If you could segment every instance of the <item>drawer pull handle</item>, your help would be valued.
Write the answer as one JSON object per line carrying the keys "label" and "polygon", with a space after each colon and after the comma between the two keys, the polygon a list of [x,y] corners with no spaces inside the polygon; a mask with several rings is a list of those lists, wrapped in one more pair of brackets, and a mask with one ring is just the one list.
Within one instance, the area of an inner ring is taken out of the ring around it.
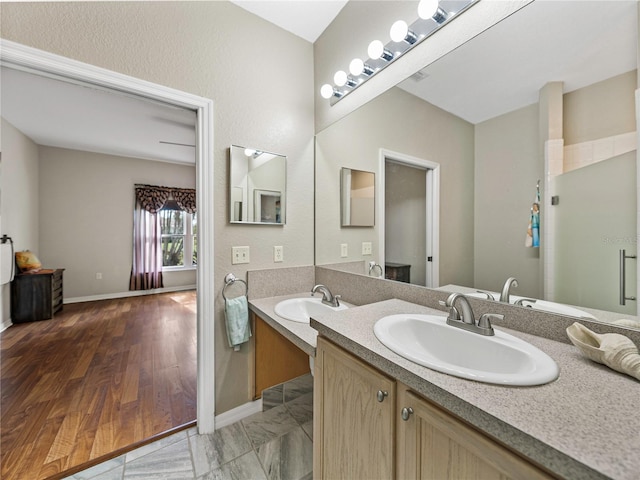
{"label": "drawer pull handle", "polygon": [[378,402],[383,402],[386,397],[388,396],[388,392],[386,391],[379,390],[377,393],[376,397]]}
{"label": "drawer pull handle", "polygon": [[408,421],[410,417],[414,412],[414,410],[410,407],[404,407],[401,412],[401,416],[402,420],[407,421]]}

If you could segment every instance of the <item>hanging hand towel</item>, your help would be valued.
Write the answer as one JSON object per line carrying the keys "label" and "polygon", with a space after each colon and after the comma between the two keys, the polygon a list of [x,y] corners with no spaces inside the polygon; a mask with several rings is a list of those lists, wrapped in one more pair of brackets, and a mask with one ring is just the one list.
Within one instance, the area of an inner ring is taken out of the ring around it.
{"label": "hanging hand towel", "polygon": [[241,296],[231,299],[225,300],[225,315],[227,334],[229,345],[237,352],[240,348],[240,344],[248,341],[251,335],[248,311],[248,305],[246,296]]}

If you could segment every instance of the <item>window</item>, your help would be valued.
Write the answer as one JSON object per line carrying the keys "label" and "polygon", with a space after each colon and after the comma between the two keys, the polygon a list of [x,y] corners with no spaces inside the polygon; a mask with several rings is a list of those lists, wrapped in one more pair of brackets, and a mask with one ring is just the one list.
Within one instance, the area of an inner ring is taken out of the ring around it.
{"label": "window", "polygon": [[182,210],[175,209],[169,200],[166,205],[158,213],[160,217],[162,254],[163,260],[162,262],[163,270],[174,270],[194,268],[197,264],[197,213],[189,214]]}

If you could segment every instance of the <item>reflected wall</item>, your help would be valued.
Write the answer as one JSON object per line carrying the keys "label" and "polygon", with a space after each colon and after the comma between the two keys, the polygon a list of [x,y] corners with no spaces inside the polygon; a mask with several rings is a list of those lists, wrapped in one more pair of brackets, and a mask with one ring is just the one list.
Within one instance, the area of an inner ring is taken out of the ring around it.
{"label": "reflected wall", "polygon": [[[379,256],[380,226],[378,220],[380,212],[376,212],[376,225],[368,228],[342,228],[340,220],[340,173],[342,166],[374,172],[380,180],[380,149],[385,149],[435,162],[441,163],[440,243],[447,246],[440,259],[440,283],[470,284],[473,279],[473,125],[409,94],[399,88],[392,88],[366,105],[319,133],[316,138],[316,265],[358,261],[377,261]],[[362,255],[361,242],[372,242],[372,255]],[[341,257],[341,243],[348,243],[348,257]],[[408,215],[403,221],[412,222]],[[376,185],[377,192],[382,190]]]}

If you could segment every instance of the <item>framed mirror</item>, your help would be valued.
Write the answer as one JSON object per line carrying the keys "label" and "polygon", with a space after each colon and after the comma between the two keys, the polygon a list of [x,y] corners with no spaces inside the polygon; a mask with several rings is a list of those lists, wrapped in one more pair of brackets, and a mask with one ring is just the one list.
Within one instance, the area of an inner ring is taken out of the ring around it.
{"label": "framed mirror", "polygon": [[230,223],[257,224],[284,225],[286,216],[286,156],[268,152],[258,149],[232,145],[230,149],[230,197],[229,201],[230,209]]}
{"label": "framed mirror", "polygon": [[373,227],[375,224],[375,173],[352,169],[343,167],[341,170],[341,227]]}

